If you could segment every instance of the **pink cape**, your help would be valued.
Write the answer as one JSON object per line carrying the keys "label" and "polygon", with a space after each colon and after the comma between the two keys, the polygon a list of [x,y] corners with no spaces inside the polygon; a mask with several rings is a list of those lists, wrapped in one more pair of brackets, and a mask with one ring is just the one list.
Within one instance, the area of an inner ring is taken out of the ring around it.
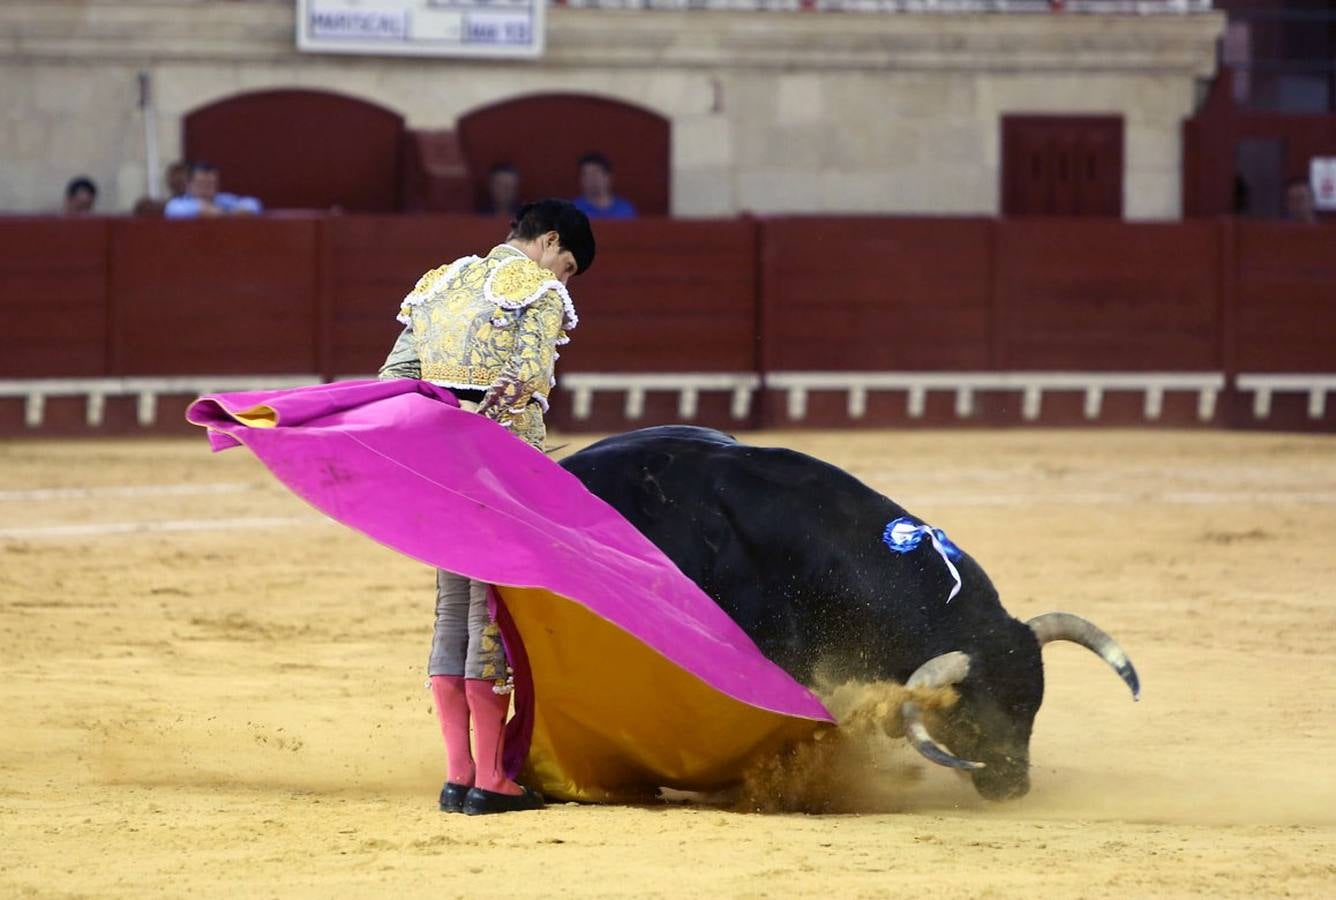
{"label": "pink cape", "polygon": [[[460,410],[452,394],[422,381],[348,381],[288,390],[208,395],[192,403],[188,421],[206,427],[214,450],[245,444],[290,490],[331,517],[419,561],[497,585],[499,616],[516,673],[516,710],[507,739],[507,765],[551,797],[600,801],[644,797],[662,786],[700,790],[718,789],[740,780],[748,765],[833,721],[818,699],[764,657],[741,629],[630,524],[551,459],[485,418]],[[429,578],[424,577],[423,624],[430,619]]]}

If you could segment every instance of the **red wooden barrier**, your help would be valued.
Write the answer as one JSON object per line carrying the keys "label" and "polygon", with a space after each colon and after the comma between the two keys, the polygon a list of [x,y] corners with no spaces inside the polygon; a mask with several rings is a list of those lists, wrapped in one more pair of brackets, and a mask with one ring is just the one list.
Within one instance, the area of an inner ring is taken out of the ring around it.
{"label": "red wooden barrier", "polygon": [[762,222],[762,314],[765,338],[762,346],[764,370],[979,370],[993,368],[989,345],[990,312],[990,223],[985,220],[955,219],[787,218]]}
{"label": "red wooden barrier", "polygon": [[[1336,373],[1336,228],[1275,222],[1240,222],[1234,225],[1232,271],[1233,319],[1230,337],[1231,371],[1238,373]],[[1307,408],[1307,399],[1301,391],[1276,395],[1265,417],[1254,415],[1251,395],[1232,397],[1226,419],[1234,426],[1298,429],[1336,429],[1336,397],[1331,398],[1323,415],[1314,420]]]}
{"label": "red wooden barrier", "polygon": [[111,374],[231,374],[316,372],[316,218],[196,221],[123,220],[113,225],[110,287],[111,317]]}
{"label": "red wooden barrier", "polygon": [[1012,370],[1208,371],[1220,368],[1219,232],[1216,223],[1134,224],[1111,221],[1048,220],[1006,220],[997,223],[997,365]]}
{"label": "red wooden barrier", "polygon": [[[565,382],[553,397],[552,423],[567,428],[614,430],[680,417],[733,429],[761,423],[807,425],[1119,422],[1224,423],[1310,429],[1336,429],[1336,397],[1322,393],[1336,369],[1336,229],[1227,221],[1153,225],[1100,222],[785,218],[773,220],[604,222],[596,226],[600,248],[593,270],[570,283],[581,319],[558,369]],[[505,235],[499,220],[457,216],[333,217],[190,221],[0,219],[0,379],[210,375],[333,377],[374,373],[396,335],[396,306],[421,273],[467,252],[484,252]],[[156,383],[112,392],[95,403],[51,395],[44,409],[29,387],[10,385],[0,403],[0,433],[30,433],[25,417],[87,433],[143,427],[143,391],[184,391]],[[1214,385],[1195,378],[1108,379],[1107,372],[1199,373],[1230,384],[1213,413]],[[1019,383],[1007,372],[1095,372],[1089,379]],[[859,373],[912,373],[908,382],[859,387]],[[636,376],[612,389],[589,378],[607,372]],[[803,387],[783,378],[811,371],[833,374]],[[707,378],[688,385],[690,372],[741,375],[743,380]],[[770,384],[749,407],[749,386],[761,376]],[[162,403],[156,422],[170,422],[178,397]],[[969,372],[980,373],[971,388],[950,381]],[[946,375],[935,388],[916,371]]]}
{"label": "red wooden barrier", "polygon": [[569,282],[581,322],[561,360],[563,371],[752,372],[757,365],[755,259],[756,227],[750,220],[737,220],[687,223],[652,219],[635,221],[594,223],[599,248],[593,268]]}
{"label": "red wooden barrier", "polygon": [[[983,219],[794,218],[763,220],[761,262],[762,369],[765,373],[804,371],[917,371],[986,370],[994,367],[991,343],[992,225]],[[838,391],[815,391],[802,424],[837,428],[849,422],[845,394]],[[903,395],[882,392],[870,395],[863,423],[883,426],[903,423],[906,414]],[[782,393],[770,389],[764,397],[763,420],[774,428],[791,424]],[[945,407],[931,402],[923,421],[934,424],[950,414],[949,397]]]}
{"label": "red wooden barrier", "polygon": [[1235,364],[1240,371],[1265,372],[1336,372],[1336,228],[1265,222],[1239,222],[1236,235],[1237,327]]}
{"label": "red wooden barrier", "polygon": [[327,378],[376,373],[402,327],[395,320],[402,300],[423,273],[469,253],[483,254],[506,237],[506,224],[501,220],[459,216],[368,217],[330,217],[322,221],[320,275],[323,317],[320,370]]}
{"label": "red wooden barrier", "polygon": [[[595,222],[598,253],[590,271],[571,280],[569,286],[581,321],[569,345],[561,349],[560,373],[593,372],[755,372],[758,364],[756,259],[757,227],[751,220],[680,222],[658,219]],[[581,427],[621,428],[621,397],[595,401],[591,417]],[[725,414],[727,397],[708,397],[703,400],[701,422],[741,427]],[[675,397],[649,395],[644,421],[675,419]],[[554,423],[572,425],[569,392],[559,390],[554,399]]]}
{"label": "red wooden barrier", "polygon": [[108,248],[111,219],[0,218],[0,378],[103,376],[108,374],[107,345],[108,292],[107,287]]}
{"label": "red wooden barrier", "polygon": [[[650,219],[596,224],[599,251],[593,268],[569,283],[581,322],[562,354],[559,372],[753,372],[757,365],[755,260],[756,225],[742,220],[685,224]],[[322,225],[321,291],[324,327],[320,370],[328,377],[375,373],[400,328],[394,321],[399,302],[422,273],[466,253],[483,254],[505,238],[505,224],[499,219],[444,216],[437,217],[329,218]],[[621,397],[597,397],[588,420],[573,421],[570,393],[559,391],[554,398],[553,422],[614,429],[621,420]],[[676,397],[651,395],[647,400],[646,421],[671,415]],[[723,423],[727,397],[702,400],[702,420]]]}

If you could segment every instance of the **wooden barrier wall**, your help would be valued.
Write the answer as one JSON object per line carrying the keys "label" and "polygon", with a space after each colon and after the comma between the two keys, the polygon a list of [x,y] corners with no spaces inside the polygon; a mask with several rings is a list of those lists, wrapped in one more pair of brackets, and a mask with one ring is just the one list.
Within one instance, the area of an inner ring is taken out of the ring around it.
{"label": "wooden barrier wall", "polygon": [[[1235,389],[1236,376],[1261,373],[1336,373],[1336,229],[1226,220],[1155,224],[1059,220],[792,218],[707,221],[644,220],[598,224],[599,252],[594,269],[571,284],[582,320],[558,370],[576,389],[594,373],[663,373],[669,388],[686,373],[721,373],[767,381],[753,402],[736,408],[727,390],[702,390],[689,418],[724,428],[785,425],[1020,424],[1021,389],[968,396],[933,390],[915,415],[910,390],[874,390],[852,424],[853,394],[840,385],[812,389],[798,421],[784,377],[793,373],[1220,373],[1228,383],[1206,424],[1336,429],[1336,406],[1284,387],[1267,399]],[[502,235],[495,220],[453,216],[315,216],[191,222],[114,219],[0,219],[0,380],[204,375],[343,377],[374,374],[397,332],[397,304],[422,272],[465,252],[482,252]],[[631,420],[623,392],[558,388],[550,421],[557,427],[608,430],[681,418],[681,396],[649,387]],[[131,399],[109,397],[94,430],[78,398],[50,399],[40,432],[137,431]],[[1043,425],[1090,421],[1091,395],[1054,388],[1043,399]],[[1100,424],[1144,422],[1143,397],[1114,387],[1094,399]],[[1202,409],[1192,395],[1165,395],[1158,422],[1202,425]],[[0,396],[0,434],[28,434],[22,398]],[[166,405],[156,421],[172,426],[184,397]]]}
{"label": "wooden barrier wall", "polygon": [[111,317],[109,279],[111,222],[107,220],[0,219],[0,377],[56,377],[97,376],[109,373],[109,328]]}
{"label": "wooden barrier wall", "polygon": [[401,301],[423,273],[468,252],[482,253],[498,239],[498,229],[505,229],[497,220],[446,216],[366,217],[332,217],[323,221],[319,267],[321,311],[316,341],[317,371],[329,378],[375,375],[402,327],[396,320]]}
{"label": "wooden barrier wall", "polygon": [[[1336,228],[1267,222],[1240,223],[1228,235],[1232,248],[1223,266],[1226,320],[1221,339],[1227,371],[1238,373],[1336,372]],[[1277,395],[1272,409],[1263,418],[1255,414],[1247,397],[1237,395],[1227,398],[1226,422],[1232,426],[1303,429],[1315,427],[1301,394]],[[1336,429],[1336,411],[1329,407],[1320,424],[1327,429]]]}

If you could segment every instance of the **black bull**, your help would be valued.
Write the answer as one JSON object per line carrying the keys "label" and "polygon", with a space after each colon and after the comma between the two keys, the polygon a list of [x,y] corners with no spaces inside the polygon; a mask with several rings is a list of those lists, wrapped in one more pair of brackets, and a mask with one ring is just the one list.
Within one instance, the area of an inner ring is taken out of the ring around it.
{"label": "black bull", "polygon": [[749,447],[718,431],[682,426],[649,428],[605,439],[565,459],[562,464],[647,536],[742,627],[765,655],[802,683],[812,686],[817,666],[848,681],[894,680],[912,687],[956,686],[960,700],[932,721],[935,741],[913,701],[901,710],[907,739],[934,763],[970,770],[977,791],[993,800],[1019,796],[1029,789],[1029,739],[1044,689],[1041,647],[1051,640],[1074,640],[1105,658],[1137,696],[1140,688],[1134,668],[1118,645],[1090,622],[1068,613],[1049,613],[1023,623],[1006,613],[988,576],[968,553],[955,560],[962,584],[959,594],[947,603],[954,580],[929,540],[907,554],[892,553],[882,538],[887,525],[907,511],[838,468],[789,449]]}

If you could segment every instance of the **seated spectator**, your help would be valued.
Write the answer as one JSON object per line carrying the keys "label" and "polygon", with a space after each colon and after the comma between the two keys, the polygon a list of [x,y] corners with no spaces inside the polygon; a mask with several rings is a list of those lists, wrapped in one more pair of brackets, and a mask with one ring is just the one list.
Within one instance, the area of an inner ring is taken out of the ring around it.
{"label": "seated spectator", "polygon": [[512,164],[503,162],[493,166],[488,173],[488,199],[478,210],[480,215],[503,216],[509,219],[514,217],[519,208],[519,191],[520,177],[518,171]]}
{"label": "seated spectator", "polygon": [[88,215],[93,213],[98,191],[94,182],[86,176],[80,176],[71,180],[66,186],[63,213],[69,216]]}
{"label": "seated spectator", "polygon": [[637,214],[634,207],[629,201],[614,194],[612,188],[613,172],[610,160],[598,153],[588,153],[579,159],[578,168],[581,195],[573,201],[575,206],[592,219],[626,219],[635,218]]}
{"label": "seated spectator", "polygon": [[[169,164],[165,171],[164,182],[166,187],[168,200],[186,194],[189,175],[189,166],[183,161],[178,160]],[[162,216],[164,212],[166,201],[145,196],[140,198],[136,203],[132,211],[134,216],[158,217]]]}
{"label": "seated spectator", "polygon": [[182,160],[176,160],[168,165],[164,175],[168,199],[185,195],[188,189],[191,166]]}
{"label": "seated spectator", "polygon": [[1285,196],[1285,219],[1296,223],[1312,224],[1318,222],[1313,191],[1307,179],[1294,179],[1287,184]]}
{"label": "seated spectator", "polygon": [[193,218],[256,214],[262,211],[261,202],[253,197],[240,196],[219,191],[219,168],[206,162],[197,162],[190,165],[186,194],[174,197],[166,203],[164,214],[167,219],[189,219]]}

